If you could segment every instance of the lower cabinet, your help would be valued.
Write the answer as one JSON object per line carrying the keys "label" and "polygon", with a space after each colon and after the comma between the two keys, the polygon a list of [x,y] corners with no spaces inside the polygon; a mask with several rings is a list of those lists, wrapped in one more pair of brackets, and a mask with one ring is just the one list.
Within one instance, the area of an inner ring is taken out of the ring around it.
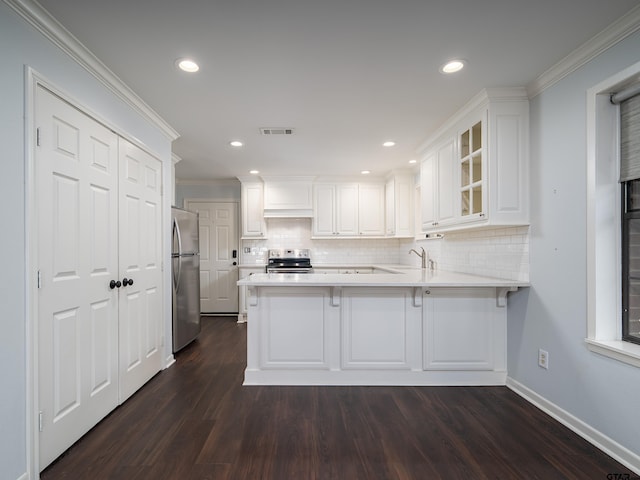
{"label": "lower cabinet", "polygon": [[[252,358],[249,351],[248,366],[256,365],[262,369],[276,369],[280,368],[291,369],[328,369],[330,365],[330,350],[332,330],[337,333],[335,329],[336,312],[331,307],[331,292],[329,287],[298,287],[291,289],[275,287],[262,287],[257,307],[259,315],[259,324],[255,324],[252,317],[249,321],[250,328],[258,330],[257,338],[259,354]],[[252,345],[248,340],[248,348]]]}
{"label": "lower cabinet", "polygon": [[470,287],[434,288],[414,287],[250,286],[248,293],[248,326],[246,384],[332,385],[504,385],[506,380],[506,306],[498,300],[496,287]]}
{"label": "lower cabinet", "polygon": [[423,298],[423,366],[425,370],[492,370],[496,367],[505,370],[506,354],[506,329],[505,316],[501,314],[505,307],[496,307],[496,288],[433,288],[425,291]]}
{"label": "lower cabinet", "polygon": [[344,288],[341,301],[341,368],[346,369],[405,369],[420,368],[420,309],[412,307],[412,297],[410,289],[386,288],[377,288],[373,297],[369,288]]}

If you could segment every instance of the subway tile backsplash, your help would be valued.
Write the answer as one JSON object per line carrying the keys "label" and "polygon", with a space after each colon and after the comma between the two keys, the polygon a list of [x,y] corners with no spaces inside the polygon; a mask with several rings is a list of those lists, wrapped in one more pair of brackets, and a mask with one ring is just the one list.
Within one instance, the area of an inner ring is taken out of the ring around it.
{"label": "subway tile backsplash", "polygon": [[391,239],[312,239],[311,219],[272,218],[267,220],[268,239],[251,239],[242,241],[241,264],[265,264],[269,248],[308,248],[311,252],[312,264],[342,264],[347,265],[370,264],[396,264],[420,266],[420,260],[416,255],[408,253],[411,248],[425,248],[440,269],[465,273],[491,276],[520,281],[529,281],[529,227],[506,227],[446,233],[443,239],[433,240]]}
{"label": "subway tile backsplash", "polygon": [[[457,272],[496,277],[520,281],[529,281],[529,226],[520,227],[504,227],[489,229],[480,229],[446,233],[443,239],[424,241],[420,241],[413,245],[424,247],[437,263],[438,268]],[[409,263],[416,265],[417,257]]]}
{"label": "subway tile backsplash", "polygon": [[[267,252],[269,248],[310,248],[312,264],[368,264],[377,263],[398,264],[398,250],[400,241],[396,239],[312,239],[311,219],[269,218],[267,222],[268,239],[264,240],[253,239],[242,241],[242,255],[241,263],[248,264],[261,264],[266,262]],[[244,253],[245,248],[249,248],[251,253]]]}

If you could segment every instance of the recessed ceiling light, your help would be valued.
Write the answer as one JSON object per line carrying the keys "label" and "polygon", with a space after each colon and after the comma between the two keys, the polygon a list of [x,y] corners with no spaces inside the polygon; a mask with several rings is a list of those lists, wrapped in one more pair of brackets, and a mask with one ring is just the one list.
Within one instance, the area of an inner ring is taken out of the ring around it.
{"label": "recessed ceiling light", "polygon": [[181,58],[183,59],[178,59],[176,62],[177,67],[182,70],[189,73],[194,73],[198,71],[199,69],[199,65],[194,61],[190,59],[186,58]]}
{"label": "recessed ceiling light", "polygon": [[388,147],[390,147],[395,146],[395,142],[393,141],[387,141],[383,143],[383,146]]}
{"label": "recessed ceiling light", "polygon": [[457,72],[463,69],[466,63],[462,60],[456,59],[457,60],[452,60],[448,62],[440,67],[440,72],[443,73],[448,74]]}
{"label": "recessed ceiling light", "polygon": [[370,171],[368,170],[364,170],[360,172],[362,173],[360,174],[366,175],[370,174]]}
{"label": "recessed ceiling light", "polygon": [[233,141],[229,142],[230,145],[234,147],[242,147],[243,145],[244,144],[240,141],[234,140],[236,141]]}
{"label": "recessed ceiling light", "polygon": [[416,164],[417,162],[417,160],[413,159],[411,160],[409,160],[409,164]]}
{"label": "recessed ceiling light", "polygon": [[253,175],[256,175],[260,173],[258,170],[250,170],[249,173]]}

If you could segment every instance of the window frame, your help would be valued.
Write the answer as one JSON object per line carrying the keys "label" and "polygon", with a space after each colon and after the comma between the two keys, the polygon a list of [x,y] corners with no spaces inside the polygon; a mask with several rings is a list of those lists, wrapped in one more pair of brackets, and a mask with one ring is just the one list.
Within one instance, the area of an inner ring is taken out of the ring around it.
{"label": "window frame", "polygon": [[[631,231],[630,222],[640,220],[640,208],[630,209],[630,201],[633,199],[635,191],[636,202],[640,197],[640,180],[631,180],[622,183],[621,188],[621,226],[622,230],[621,249],[622,289],[621,293],[622,311],[621,326],[622,332],[621,336],[623,341],[640,344],[640,336],[629,333],[629,296],[631,292],[630,282],[632,273],[630,269],[630,239]],[[631,184],[632,182],[635,188],[632,189]]]}
{"label": "window frame", "polygon": [[619,106],[610,103],[610,93],[620,90],[637,78],[640,71],[640,61],[587,90],[587,323],[586,346],[592,351],[640,368],[640,345],[622,340],[622,214],[622,190],[619,181],[619,160],[620,156],[619,137]]}

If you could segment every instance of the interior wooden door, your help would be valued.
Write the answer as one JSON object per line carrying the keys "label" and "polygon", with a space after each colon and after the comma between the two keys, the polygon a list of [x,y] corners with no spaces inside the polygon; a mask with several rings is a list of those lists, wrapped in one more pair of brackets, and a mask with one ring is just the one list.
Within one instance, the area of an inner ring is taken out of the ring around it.
{"label": "interior wooden door", "polygon": [[161,330],[162,320],[162,264],[161,223],[162,171],[160,160],[120,137],[118,150],[120,171],[119,196],[119,269],[122,285],[119,291],[120,402],[125,400],[162,368]]}
{"label": "interior wooden door", "polygon": [[199,213],[200,265],[200,283],[201,313],[238,313],[238,244],[238,208],[237,203],[229,202],[211,202],[188,200],[185,205],[187,210]]}
{"label": "interior wooden door", "polygon": [[110,288],[110,281],[118,279],[117,205],[118,173],[117,135],[42,87],[38,87],[36,95],[36,122],[39,140],[35,153],[39,289],[38,294],[38,408],[40,412],[39,465],[44,468],[118,405],[118,290]]}

